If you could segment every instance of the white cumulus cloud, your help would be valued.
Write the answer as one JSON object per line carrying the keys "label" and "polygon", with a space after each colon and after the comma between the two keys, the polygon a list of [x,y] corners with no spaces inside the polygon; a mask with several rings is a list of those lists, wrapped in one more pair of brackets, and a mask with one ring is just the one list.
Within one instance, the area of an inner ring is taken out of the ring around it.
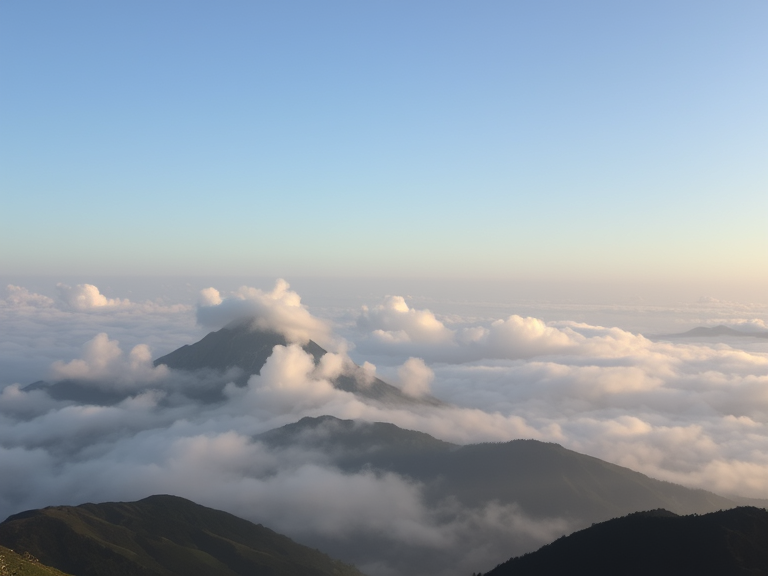
{"label": "white cumulus cloud", "polygon": [[364,307],[356,322],[361,329],[371,331],[374,337],[386,342],[416,342],[427,343],[446,342],[452,339],[453,333],[428,310],[418,310],[410,308],[402,296],[388,296],[383,303],[372,308]]}
{"label": "white cumulus cloud", "polygon": [[144,344],[135,345],[126,357],[116,340],[110,340],[106,333],[99,333],[83,346],[83,357],[68,362],[56,361],[51,368],[51,377],[55,380],[64,380],[69,379],[93,382],[102,387],[115,388],[143,385],[167,376],[168,368],[163,365],[155,367],[149,347]]}
{"label": "white cumulus cloud", "polygon": [[403,392],[409,396],[420,397],[430,393],[430,385],[434,378],[434,372],[419,358],[409,358],[398,370],[398,375]]}
{"label": "white cumulus cloud", "polygon": [[6,286],[7,295],[4,301],[0,301],[9,306],[22,307],[37,307],[48,308],[54,306],[54,301],[49,297],[39,294],[31,292],[25,287],[10,284]]}
{"label": "white cumulus cloud", "polygon": [[107,307],[121,307],[130,306],[131,302],[127,299],[109,298],[102,294],[97,286],[90,284],[79,284],[73,287],[62,283],[58,283],[57,288],[61,299],[66,305],[75,310],[82,311]]}

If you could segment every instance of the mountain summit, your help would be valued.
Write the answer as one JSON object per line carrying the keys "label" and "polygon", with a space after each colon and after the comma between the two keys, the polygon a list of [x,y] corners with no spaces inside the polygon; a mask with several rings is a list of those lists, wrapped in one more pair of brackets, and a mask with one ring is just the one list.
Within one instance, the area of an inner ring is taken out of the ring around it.
{"label": "mountain summit", "polygon": [[[155,366],[163,364],[173,369],[191,371],[205,369],[217,370],[222,372],[235,368],[243,371],[237,380],[240,385],[245,384],[250,376],[258,375],[272,353],[275,346],[286,346],[290,343],[282,334],[252,329],[249,322],[235,324],[210,333],[196,343],[184,346],[154,361]],[[389,384],[378,378],[374,378],[372,382],[363,382],[353,374],[343,374],[331,382],[336,388],[371,399],[390,404],[417,404],[437,406],[443,405],[440,401],[430,396],[415,398],[406,395],[398,388]],[[326,354],[326,350],[310,339],[302,349],[313,357],[316,363]],[[356,364],[355,369],[361,370]]]}
{"label": "mountain summit", "polygon": [[[155,366],[162,364],[174,369],[192,371],[202,369],[211,369],[223,371],[233,368],[238,368],[243,371],[246,378],[254,374],[259,374],[276,345],[287,346],[288,342],[284,336],[275,332],[252,330],[248,323],[241,323],[207,334],[202,340],[190,345],[185,345],[154,361]],[[311,340],[301,348],[306,352],[313,356],[316,362],[328,352]]]}

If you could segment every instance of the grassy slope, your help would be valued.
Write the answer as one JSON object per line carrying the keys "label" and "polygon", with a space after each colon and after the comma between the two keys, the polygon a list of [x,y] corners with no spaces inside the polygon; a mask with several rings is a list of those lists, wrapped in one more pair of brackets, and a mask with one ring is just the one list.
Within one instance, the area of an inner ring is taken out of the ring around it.
{"label": "grassy slope", "polygon": [[83,576],[99,576],[107,573],[113,576],[233,576],[257,573],[266,575],[305,576],[361,576],[360,572],[315,550],[310,549],[268,529],[223,512],[203,507],[183,499],[170,496],[155,496],[137,502],[123,503],[87,504],[75,507],[52,507],[13,516],[0,525],[0,542],[19,550],[29,551],[47,564]]}
{"label": "grassy slope", "polygon": [[70,576],[50,566],[43,565],[35,558],[28,554],[23,555],[15,552],[7,548],[0,546],[0,576]]}

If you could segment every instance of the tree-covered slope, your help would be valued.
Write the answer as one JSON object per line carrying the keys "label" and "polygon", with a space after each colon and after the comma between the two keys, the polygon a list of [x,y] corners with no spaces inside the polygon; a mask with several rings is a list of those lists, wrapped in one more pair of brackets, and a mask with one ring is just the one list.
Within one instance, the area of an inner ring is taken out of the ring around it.
{"label": "tree-covered slope", "polygon": [[702,515],[677,516],[665,510],[638,513],[604,522],[559,539],[535,552],[511,559],[485,574],[485,576],[699,576],[768,576],[768,514],[767,510],[751,507],[741,507]]}

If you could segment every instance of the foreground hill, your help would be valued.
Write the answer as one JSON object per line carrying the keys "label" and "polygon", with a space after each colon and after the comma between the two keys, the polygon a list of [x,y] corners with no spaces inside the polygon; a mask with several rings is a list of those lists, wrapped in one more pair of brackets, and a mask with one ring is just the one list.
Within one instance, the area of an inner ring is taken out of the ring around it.
{"label": "foreground hill", "polygon": [[325,453],[335,465],[347,472],[357,472],[368,469],[396,473],[424,484],[426,496],[433,501],[453,497],[466,506],[477,507],[489,502],[514,503],[532,517],[566,517],[579,527],[641,510],[665,508],[680,514],[704,513],[736,506],[731,500],[703,490],[692,489],[651,478],[638,472],[569,450],[557,444],[526,440],[461,446],[438,440],[424,433],[401,429],[393,424],[357,422],[325,416],[317,418],[307,418],[261,435],[256,438],[274,448],[300,446]]}
{"label": "foreground hill", "polygon": [[630,576],[652,574],[656,576],[768,576],[768,512],[763,509],[743,507],[699,516],[678,516],[665,510],[638,513],[604,522],[562,538],[529,554],[511,559],[488,572],[485,576]]}
{"label": "foreground hill", "polygon": [[49,566],[42,564],[35,558],[29,554],[21,554],[0,545],[0,576],[70,576],[62,572]]}
{"label": "foreground hill", "polygon": [[0,544],[18,551],[30,553],[43,563],[79,576],[229,576],[254,574],[290,576],[362,576],[358,570],[317,551],[298,544],[287,537],[227,513],[204,507],[182,498],[171,496],[153,496],[136,502],[92,504],[53,507],[25,512],[11,516],[0,525]]}

